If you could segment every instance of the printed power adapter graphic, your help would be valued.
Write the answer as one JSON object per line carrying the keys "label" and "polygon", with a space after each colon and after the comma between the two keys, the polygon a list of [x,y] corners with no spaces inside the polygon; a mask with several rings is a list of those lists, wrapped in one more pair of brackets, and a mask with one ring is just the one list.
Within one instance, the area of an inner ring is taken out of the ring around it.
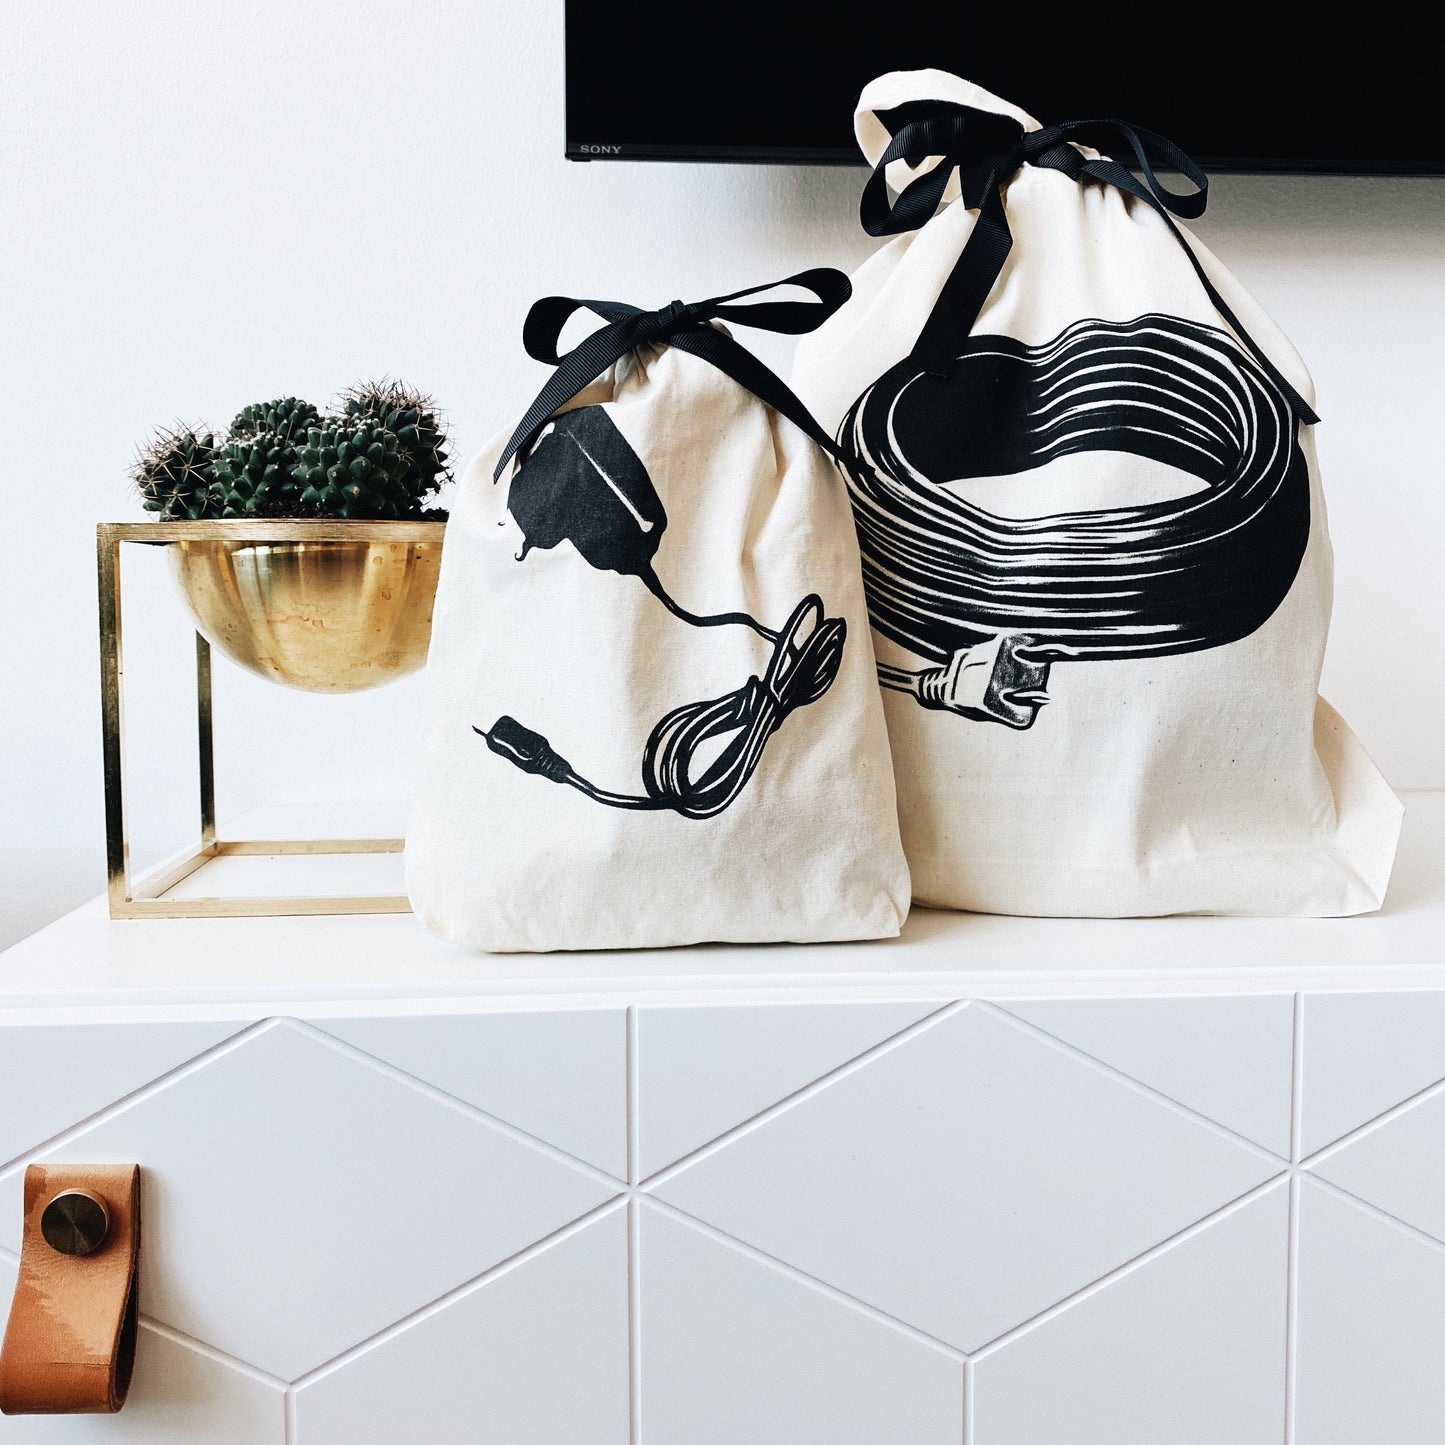
{"label": "printed power adapter graphic", "polygon": [[[642,760],[643,793],[613,792],[580,775],[544,736],[505,714],[488,729],[475,728],[492,751],[522,770],[574,788],[600,804],[631,810],[669,810],[701,820],[722,812],[736,800],[756,770],[767,742],[793,712],[822,698],[838,674],[846,638],[845,620],[826,616],[820,596],[805,595],[778,631],[742,611],[698,616],[669,595],[654,570],[654,561],[669,519],[646,467],[600,404],[567,411],[549,423],[511,480],[507,507],[525,537],[518,561],[533,549],[549,550],[566,540],[591,567],[640,580],[667,610],[693,627],[747,626],[774,648],[766,670],[720,698],[687,703],[666,714],[651,731]],[[701,744],[728,735],[719,754],[694,777],[693,762]]]}

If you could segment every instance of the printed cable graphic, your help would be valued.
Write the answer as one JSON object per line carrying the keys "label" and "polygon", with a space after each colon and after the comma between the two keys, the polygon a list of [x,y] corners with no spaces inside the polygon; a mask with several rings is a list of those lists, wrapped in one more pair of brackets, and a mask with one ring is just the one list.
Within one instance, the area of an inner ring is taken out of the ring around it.
{"label": "printed cable graphic", "polygon": [[[879,665],[883,685],[913,694],[923,705],[1026,730],[1045,701],[1053,662],[1162,657],[1224,645],[1249,635],[1273,614],[1293,583],[1310,534],[1308,467],[1297,442],[1297,418],[1280,391],[1233,336],[1217,328],[1158,313],[1119,323],[1083,319],[1040,347],[999,336],[973,336],[947,376],[930,375],[910,356],[882,376],[854,403],[839,432],[861,545],[871,621],[884,637],[940,665],[917,671]],[[1000,517],[949,491],[947,481],[1024,474],[1056,458],[1084,451],[1125,452],[1173,466],[1205,482],[1205,489],[1171,501],[1028,518]]]}
{"label": "printed cable graphic", "polygon": [[[650,733],[642,761],[644,794],[616,793],[584,778],[539,734],[504,714],[487,730],[475,728],[493,751],[521,769],[570,786],[606,806],[638,810],[670,809],[688,818],[709,818],[729,807],[747,785],[769,740],[792,712],[822,698],[838,673],[846,636],[845,620],[826,616],[821,598],[811,593],[800,602],[780,630],[770,629],[744,611],[697,616],[668,595],[652,564],[667,524],[666,512],[643,463],[601,405],[566,411],[548,425],[511,481],[507,507],[525,536],[519,562],[533,548],[547,550],[567,539],[592,568],[638,577],[670,612],[695,627],[747,626],[774,646],[766,671],[724,697],[686,704],[665,715]],[[700,744],[731,732],[732,736],[712,763],[694,779],[691,765]]]}

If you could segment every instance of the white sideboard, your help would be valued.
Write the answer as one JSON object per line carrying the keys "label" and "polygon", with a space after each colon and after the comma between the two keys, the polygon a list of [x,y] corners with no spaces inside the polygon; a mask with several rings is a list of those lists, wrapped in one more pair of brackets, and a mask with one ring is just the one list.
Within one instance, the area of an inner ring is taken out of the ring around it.
{"label": "white sideboard", "polygon": [[1445,793],[1412,796],[1398,873],[1382,915],[1346,921],[1043,921],[919,913],[891,944],[487,958],[445,947],[408,917],[111,923],[94,903],[0,956],[0,1295],[14,1279],[24,1164],[32,1159],[137,1162],[145,1169],[141,1336],[135,1390],[119,1417],[0,1418],[0,1445],[411,1445],[1371,1445],[1439,1445],[1445,1426]]}

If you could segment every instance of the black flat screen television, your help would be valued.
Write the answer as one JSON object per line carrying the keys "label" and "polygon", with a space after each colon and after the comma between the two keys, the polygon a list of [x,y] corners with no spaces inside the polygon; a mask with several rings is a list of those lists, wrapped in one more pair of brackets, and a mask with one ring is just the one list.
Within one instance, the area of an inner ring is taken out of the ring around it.
{"label": "black flat screen television", "polygon": [[1261,0],[1251,7],[1187,0],[1168,6],[1041,7],[1012,3],[801,3],[797,0],[665,0],[566,0],[566,154],[575,160],[636,159],[837,164],[861,162],[851,131],[853,105],[865,81],[889,70],[935,67],[965,76],[1047,122],[1115,117],[1164,133],[1209,168],[1238,171],[1445,174],[1445,131],[1438,114],[1443,72],[1438,45],[1427,38],[1432,7],[1381,0],[1372,5],[1306,6]]}

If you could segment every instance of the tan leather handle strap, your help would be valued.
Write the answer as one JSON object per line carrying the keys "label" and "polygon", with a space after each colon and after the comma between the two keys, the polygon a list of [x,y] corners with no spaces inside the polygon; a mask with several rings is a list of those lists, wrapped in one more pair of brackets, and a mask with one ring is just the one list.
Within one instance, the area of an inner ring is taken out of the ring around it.
{"label": "tan leather handle strap", "polygon": [[[53,1165],[29,1165],[24,1187],[24,1229],[19,1275],[0,1357],[0,1412],[11,1414],[114,1413],[124,1404],[133,1371],[137,1326],[137,1266],[140,1242],[139,1168],[134,1165]],[[48,1241],[41,1225],[48,1206],[70,1192],[99,1203],[108,1217],[101,1243],[88,1254],[64,1253],[64,1249],[86,1247],[85,1230],[67,1227],[63,1205],[51,1213]]]}

